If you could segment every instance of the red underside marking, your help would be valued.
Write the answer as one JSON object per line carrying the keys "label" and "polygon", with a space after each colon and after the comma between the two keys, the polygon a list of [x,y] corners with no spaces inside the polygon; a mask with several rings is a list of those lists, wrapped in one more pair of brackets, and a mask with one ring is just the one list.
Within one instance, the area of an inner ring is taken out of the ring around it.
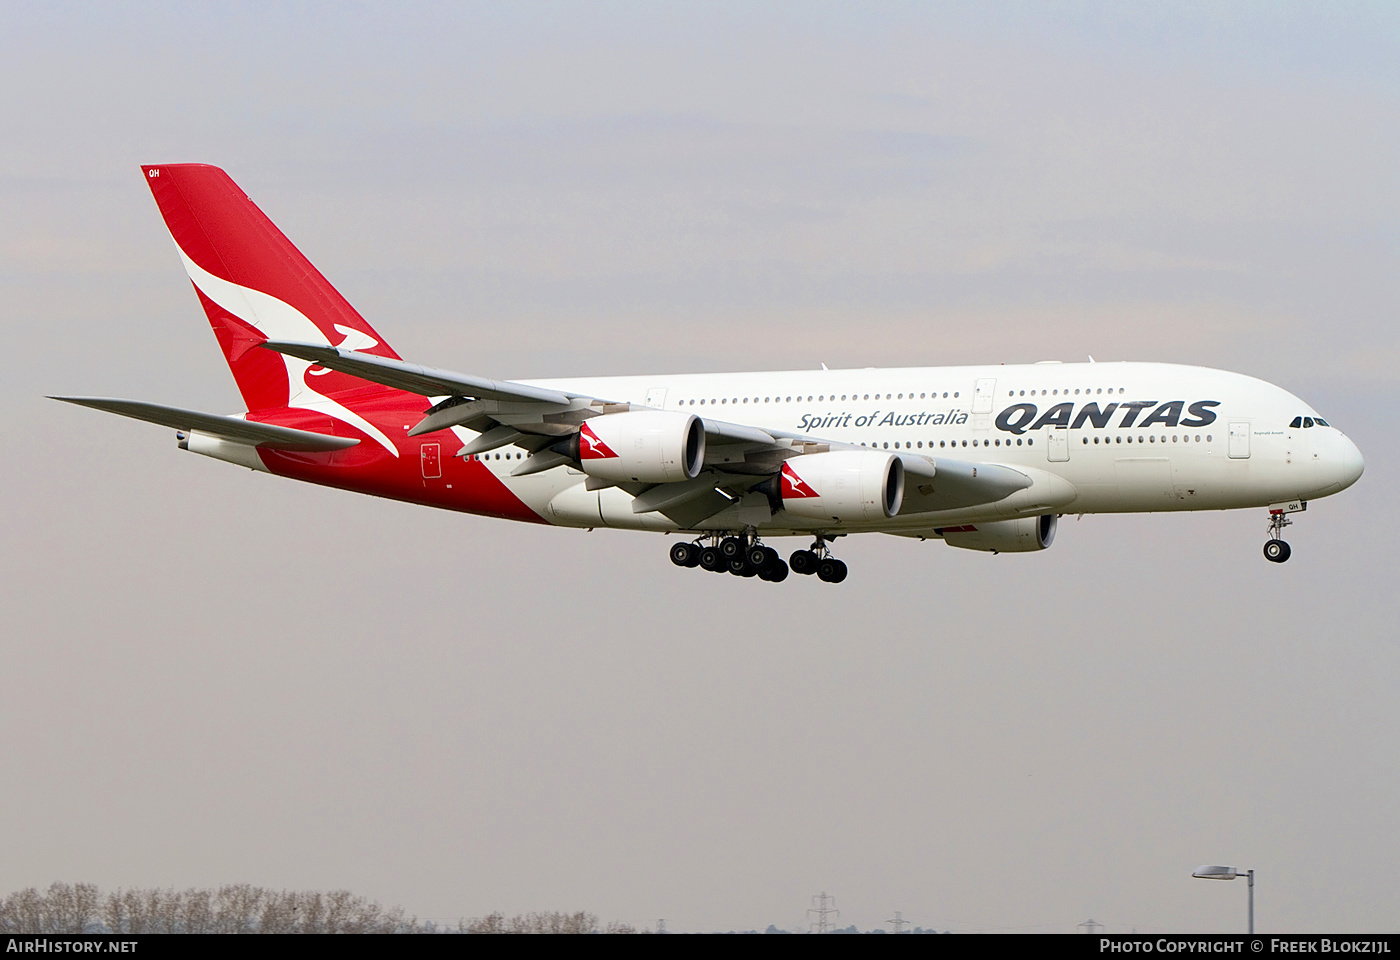
{"label": "red underside marking", "polygon": [[[399,442],[399,457],[393,457],[373,438],[364,438],[358,446],[331,453],[304,453],[269,450],[260,451],[264,462],[274,474],[346,490],[445,509],[506,519],[547,524],[548,520],[526,505],[481,461],[464,459],[446,453],[458,449],[461,441],[449,430]],[[363,436],[359,430],[325,416],[286,408],[249,415],[250,419],[340,436]],[[441,444],[444,455],[440,459],[441,477],[423,478],[420,451],[423,442]],[[369,418],[392,437],[395,417],[373,417]],[[407,417],[410,421],[422,415],[415,412]]]}
{"label": "red underside marking", "polygon": [[549,522],[531,509],[513,493],[480,461],[467,461],[453,457],[450,461],[464,468],[473,503],[470,512],[516,520],[544,523]]}

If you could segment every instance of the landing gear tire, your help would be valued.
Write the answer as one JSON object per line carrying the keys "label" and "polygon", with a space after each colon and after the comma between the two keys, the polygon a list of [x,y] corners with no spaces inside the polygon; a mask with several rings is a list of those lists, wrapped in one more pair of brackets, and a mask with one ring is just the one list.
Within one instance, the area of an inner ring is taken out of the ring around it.
{"label": "landing gear tire", "polygon": [[1285,541],[1278,539],[1270,539],[1263,547],[1264,556],[1271,562],[1280,563],[1286,562],[1291,555],[1291,548]]}
{"label": "landing gear tire", "polygon": [[701,549],[699,561],[701,567],[710,572],[726,572],[727,564],[718,547],[710,546]]}
{"label": "landing gear tire", "polygon": [[754,545],[747,550],[746,555],[747,563],[756,569],[762,570],[769,566],[771,561],[769,548],[757,545]]}
{"label": "landing gear tire", "polygon": [[672,545],[668,553],[673,564],[683,567],[694,567],[700,562],[700,549],[694,544],[681,542]]}
{"label": "landing gear tire", "polygon": [[843,561],[832,558],[827,558],[820,561],[817,570],[817,575],[822,581],[830,583],[839,583],[846,579],[847,573],[847,568]]}
{"label": "landing gear tire", "polygon": [[817,572],[818,562],[817,555],[809,550],[798,550],[793,553],[789,560],[792,572],[802,575],[810,575]]}
{"label": "landing gear tire", "polygon": [[720,541],[719,550],[726,560],[731,560],[742,557],[744,553],[744,542],[738,537],[726,537]]}

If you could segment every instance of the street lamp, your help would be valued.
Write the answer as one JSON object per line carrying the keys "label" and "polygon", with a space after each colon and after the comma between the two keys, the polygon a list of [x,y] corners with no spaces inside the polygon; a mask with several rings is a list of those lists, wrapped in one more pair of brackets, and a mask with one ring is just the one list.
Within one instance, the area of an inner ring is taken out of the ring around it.
{"label": "street lamp", "polygon": [[1248,900],[1248,931],[1251,936],[1254,932],[1254,869],[1241,872],[1235,867],[1219,865],[1202,865],[1193,872],[1192,877],[1197,878],[1219,880],[1233,880],[1243,876],[1247,876],[1249,889]]}

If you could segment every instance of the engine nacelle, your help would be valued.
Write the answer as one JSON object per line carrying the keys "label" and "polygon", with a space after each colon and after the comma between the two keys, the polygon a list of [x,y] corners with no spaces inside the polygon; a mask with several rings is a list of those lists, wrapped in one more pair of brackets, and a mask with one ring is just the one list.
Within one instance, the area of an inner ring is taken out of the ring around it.
{"label": "engine nacelle", "polygon": [[693,414],[664,411],[631,411],[590,418],[583,423],[576,438],[580,469],[590,476],[617,482],[629,481],[662,483],[694,479],[703,468],[705,453],[705,433],[702,421]]}
{"label": "engine nacelle", "polygon": [[876,521],[896,516],[901,508],[904,491],[904,468],[899,458],[891,454],[863,451],[836,451],[797,456],[784,462],[780,476],[780,495],[783,508],[792,515],[808,519],[853,522]]}
{"label": "engine nacelle", "polygon": [[1052,544],[1057,528],[1057,515],[1047,514],[1041,516],[972,524],[956,527],[943,528],[937,531],[950,546],[968,549],[995,552],[1033,552],[1046,549]]}

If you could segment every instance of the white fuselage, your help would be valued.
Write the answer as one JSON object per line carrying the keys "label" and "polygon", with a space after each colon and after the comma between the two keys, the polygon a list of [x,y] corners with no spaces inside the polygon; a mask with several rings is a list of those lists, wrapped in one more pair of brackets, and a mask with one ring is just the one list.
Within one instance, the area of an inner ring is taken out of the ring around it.
{"label": "white fuselage", "polygon": [[[921,511],[915,495],[895,517],[878,522],[840,525],[840,530],[915,533],[958,523],[1044,513],[1102,513],[1244,508],[1323,497],[1351,485],[1364,464],[1355,445],[1337,429],[1319,423],[1312,407],[1279,387],[1248,376],[1199,367],[1152,363],[1095,363],[768,372],[533,381],[538,385],[763,428],[783,434],[970,464],[1002,464],[1033,477],[1032,489],[1006,503],[957,510]],[[486,463],[515,494],[555,524],[659,530],[680,529],[663,515],[633,513],[630,494],[617,488],[586,489],[584,475],[572,470],[512,478],[509,455]],[[770,535],[834,527],[770,514],[754,494],[694,528],[718,531],[752,526]],[[723,446],[710,450],[706,463],[723,470]]]}

